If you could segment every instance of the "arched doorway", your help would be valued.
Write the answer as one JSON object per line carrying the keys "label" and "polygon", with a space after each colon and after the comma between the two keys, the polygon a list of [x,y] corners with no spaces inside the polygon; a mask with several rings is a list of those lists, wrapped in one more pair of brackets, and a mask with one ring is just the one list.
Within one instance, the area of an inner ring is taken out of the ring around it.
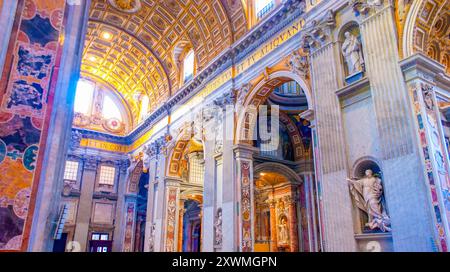
{"label": "arched doorway", "polygon": [[135,235],[134,252],[143,252],[144,250],[145,233],[146,225],[148,194],[148,189],[147,189],[149,182],[149,174],[143,172],[139,180],[139,184],[137,198],[137,205],[136,222]]}
{"label": "arched doorway", "polygon": [[191,126],[183,128],[173,148],[167,175],[172,180],[177,181],[177,189],[180,193],[177,207],[178,213],[176,228],[173,239],[177,241],[174,251],[183,252],[200,252],[202,244],[202,222],[204,177],[205,173],[204,164],[204,150],[202,141],[193,134],[193,130]]}
{"label": "arched doorway", "polygon": [[299,233],[300,227],[298,220],[299,216],[299,206],[296,200],[300,190],[301,181],[299,175],[288,167],[280,163],[267,162],[256,165],[254,176],[255,188],[254,192],[255,196],[255,251],[288,252],[295,252],[299,251],[300,237]]}
{"label": "arched doorway", "polygon": [[[243,100],[242,109],[237,114],[236,144],[253,146],[253,174],[254,216],[252,224],[254,228],[254,251],[320,251],[319,214],[319,203],[320,193],[317,186],[315,171],[315,151],[313,102],[308,81],[303,77],[289,71],[280,70],[259,78]],[[279,137],[275,142],[268,143],[260,137],[262,122],[267,122],[266,129],[271,132],[273,124],[277,124],[278,133],[274,133]],[[268,168],[264,171],[257,170],[259,165],[267,165],[269,162],[276,170]],[[261,111],[262,107],[267,108],[267,113]],[[266,118],[260,118],[262,114],[267,114]]]}
{"label": "arched doorway", "polygon": [[200,252],[201,248],[201,205],[197,200],[188,200],[184,201],[184,212],[182,224],[182,252]]}
{"label": "arched doorway", "polygon": [[[428,0],[416,0],[407,2],[397,7],[409,11],[403,19],[405,23],[402,29],[399,29],[403,31],[401,42],[402,48],[401,52],[404,58],[408,58],[417,52],[421,52],[429,57],[445,66],[446,72],[450,74],[450,55],[449,50],[450,34],[450,26],[449,15],[450,1]],[[398,16],[404,16],[402,13]]]}

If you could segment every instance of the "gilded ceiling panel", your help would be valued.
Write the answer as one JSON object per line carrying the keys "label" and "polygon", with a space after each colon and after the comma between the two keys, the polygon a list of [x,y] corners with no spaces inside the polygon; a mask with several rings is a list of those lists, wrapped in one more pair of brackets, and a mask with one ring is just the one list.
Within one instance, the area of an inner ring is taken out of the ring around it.
{"label": "gilded ceiling panel", "polygon": [[246,32],[247,26],[244,10],[241,0],[206,0],[202,1],[172,0],[93,0],[91,5],[90,16],[82,66],[82,72],[84,76],[107,83],[116,89],[126,101],[136,119],[139,115],[140,102],[134,100],[140,92],[149,96],[151,103],[150,110],[153,110],[166,100],[180,88],[179,75],[180,64],[174,59],[174,48],[180,44],[189,44],[195,50],[197,70],[201,70],[216,56],[229,47],[232,43]]}

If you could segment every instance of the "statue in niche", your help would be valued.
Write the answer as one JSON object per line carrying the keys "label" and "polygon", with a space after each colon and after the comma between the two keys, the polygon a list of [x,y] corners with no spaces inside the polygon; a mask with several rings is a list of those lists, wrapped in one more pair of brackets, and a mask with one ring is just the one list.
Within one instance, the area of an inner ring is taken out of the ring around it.
{"label": "statue in niche", "polygon": [[381,179],[373,175],[373,171],[370,169],[366,169],[364,178],[358,179],[347,179],[349,183],[351,193],[358,208],[368,214],[368,222],[364,225],[372,230],[380,229],[383,232],[387,232],[391,231],[390,224],[390,219],[386,212],[384,205],[382,203],[382,197],[383,191]]}
{"label": "statue in niche", "polygon": [[215,245],[217,246],[221,246],[222,244],[222,236],[223,238],[222,229],[222,210],[223,209],[219,208],[216,215],[214,227],[215,235]]}
{"label": "statue in niche", "polygon": [[129,167],[127,169],[127,173],[128,177],[130,177],[138,162],[138,157],[133,156],[132,154],[128,154],[128,159],[130,163]]}
{"label": "statue in niche", "polygon": [[153,252],[154,250],[154,240],[155,228],[155,224],[152,224],[150,228],[149,243],[149,252]]}
{"label": "statue in niche", "polygon": [[287,219],[284,215],[280,220],[280,225],[278,226],[279,230],[279,244],[288,244],[289,242],[289,232],[288,228]]}
{"label": "statue in niche", "polygon": [[350,32],[348,30],[345,34],[345,40],[342,46],[342,53],[347,64],[348,70],[348,75],[353,75],[359,73],[364,72],[364,60],[362,52],[362,47],[361,43],[357,37]]}
{"label": "statue in niche", "polygon": [[143,168],[144,172],[146,172],[150,167],[151,160],[152,154],[150,153],[152,153],[150,145],[145,145],[142,152]]}
{"label": "statue in niche", "polygon": [[104,101],[103,93],[99,91],[95,99],[94,107],[93,112],[91,118],[92,123],[95,125],[99,125],[102,123],[103,117],[102,115],[103,111],[103,99]]}

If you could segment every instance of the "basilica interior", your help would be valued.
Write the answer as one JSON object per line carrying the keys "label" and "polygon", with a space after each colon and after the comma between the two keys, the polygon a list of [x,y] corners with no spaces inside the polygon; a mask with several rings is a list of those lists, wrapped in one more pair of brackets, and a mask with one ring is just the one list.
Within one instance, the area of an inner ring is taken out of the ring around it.
{"label": "basilica interior", "polygon": [[393,252],[448,252],[450,236],[450,0],[18,0],[0,0],[0,47],[0,252]]}

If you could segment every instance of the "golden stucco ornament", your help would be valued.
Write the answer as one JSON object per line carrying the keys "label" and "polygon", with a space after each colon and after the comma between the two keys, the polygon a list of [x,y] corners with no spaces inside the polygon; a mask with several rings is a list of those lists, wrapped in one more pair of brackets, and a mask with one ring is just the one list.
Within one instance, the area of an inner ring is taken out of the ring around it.
{"label": "golden stucco ornament", "polygon": [[109,0],[109,3],[117,9],[122,10],[120,11],[131,13],[136,12],[141,9],[141,4],[140,0]]}

